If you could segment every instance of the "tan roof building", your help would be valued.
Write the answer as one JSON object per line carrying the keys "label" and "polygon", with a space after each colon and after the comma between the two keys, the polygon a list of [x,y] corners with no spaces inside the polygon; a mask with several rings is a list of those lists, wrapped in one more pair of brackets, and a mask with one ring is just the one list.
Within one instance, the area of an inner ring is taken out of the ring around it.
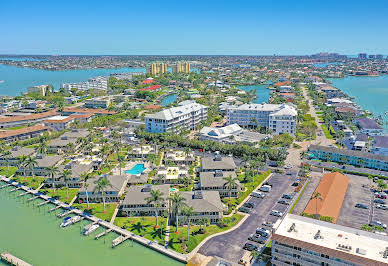
{"label": "tan roof building", "polygon": [[319,198],[314,198],[310,200],[305,209],[304,212],[310,214],[318,214],[321,216],[328,216],[333,218],[333,221],[335,224],[337,220],[340,213],[344,198],[348,189],[349,179],[348,177],[338,172],[331,173],[325,174],[322,178],[313,195],[317,192],[317,193],[321,194]]}

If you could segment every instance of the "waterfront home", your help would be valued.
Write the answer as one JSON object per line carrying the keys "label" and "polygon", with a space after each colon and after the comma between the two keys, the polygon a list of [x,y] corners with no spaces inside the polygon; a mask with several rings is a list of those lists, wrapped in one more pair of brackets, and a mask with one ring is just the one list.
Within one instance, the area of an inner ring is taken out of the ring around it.
{"label": "waterfront home", "polygon": [[388,171],[388,156],[380,155],[366,152],[350,150],[334,148],[335,147],[330,147],[314,145],[310,145],[308,149],[309,154],[311,158],[316,159],[346,164],[362,167],[380,170]]}
{"label": "waterfront home", "polygon": [[192,103],[181,106],[169,108],[153,114],[147,114],[145,117],[146,131],[148,132],[155,133],[172,132],[176,133],[183,129],[188,129],[192,130],[201,122],[207,119],[208,107],[197,103]]}
{"label": "waterfront home", "polygon": [[12,166],[18,166],[20,159],[21,156],[33,156],[31,155],[35,154],[35,150],[32,148],[30,148],[15,146],[8,150],[7,150],[9,153],[0,157],[0,165],[3,166],[7,166],[5,165]]}
{"label": "waterfront home", "polygon": [[68,152],[73,149],[73,150],[77,150],[81,144],[80,140],[86,137],[90,134],[88,130],[84,129],[73,129],[73,130],[65,133],[61,136],[60,137],[53,140],[48,144],[48,148],[47,149],[49,153],[54,153],[61,154],[67,152]]}
{"label": "waterfront home", "polygon": [[[97,183],[101,178],[106,177],[110,184],[104,190],[105,198],[105,202],[119,202],[121,197],[125,191],[125,188],[127,184],[128,179],[128,175],[105,175],[103,176],[97,176],[87,181],[88,187],[83,186],[79,191],[78,196],[78,201],[85,203],[88,197],[89,202],[94,203],[98,203],[103,202],[103,197],[102,193],[97,191],[97,187],[98,187]],[[86,192],[88,194],[86,197]]]}
{"label": "waterfront home", "polygon": [[[94,163],[82,163],[72,162],[65,165],[59,165],[58,168],[58,173],[56,173],[53,178],[50,174],[47,178],[46,177],[45,184],[50,187],[51,187],[55,185],[55,187],[59,187],[66,186],[66,185],[71,188],[80,188],[82,184],[81,175],[85,173],[89,173],[93,171],[94,167]],[[71,173],[68,180],[65,181],[61,176],[64,170],[70,170]]]}
{"label": "waterfront home", "polygon": [[[223,212],[227,210],[222,203],[218,191],[189,191],[187,192],[178,192],[185,200],[185,204],[189,207],[193,207],[194,215],[190,217],[191,223],[197,224],[199,220],[208,218],[210,223],[216,223],[220,221],[223,217]],[[184,216],[180,213],[179,218],[180,221],[185,221]]]}
{"label": "waterfront home", "polygon": [[374,154],[388,156],[388,136],[375,136],[373,139],[371,151]]}
{"label": "waterfront home", "polygon": [[258,142],[269,137],[268,135],[257,133],[259,132],[253,132],[242,128],[237,124],[233,124],[223,127],[203,127],[200,132],[200,136],[202,140],[210,140],[219,142],[227,144],[235,144],[239,142],[246,143],[253,143]]}
{"label": "waterfront home", "polygon": [[158,170],[157,174],[154,178],[155,181],[156,179],[158,183],[159,182],[167,184],[173,184],[180,183],[180,180],[185,177],[188,176],[188,171],[186,167],[160,167]]}
{"label": "waterfront home", "polygon": [[147,158],[147,156],[151,154],[156,155],[157,155],[158,151],[157,150],[157,146],[155,145],[146,145],[138,144],[140,145],[135,145],[132,149],[127,152],[129,158]]}
{"label": "waterfront home", "polygon": [[201,159],[201,164],[200,171],[203,172],[214,172],[218,170],[220,171],[224,171],[231,172],[236,170],[236,165],[234,161],[233,157],[223,157],[218,153],[216,153],[214,157],[206,157]]}
{"label": "waterfront home", "polygon": [[232,171],[223,171],[217,170],[213,172],[200,172],[200,177],[199,175],[200,181],[199,186],[202,191],[215,191],[219,192],[220,197],[238,197],[240,192],[243,192],[244,188],[242,184],[238,181],[236,181],[236,184],[230,188],[227,182],[224,178],[230,177],[237,178],[236,172]]}
{"label": "waterfront home", "polygon": [[40,154],[35,157],[36,161],[36,165],[33,167],[25,166],[23,165],[19,165],[19,167],[16,173],[19,175],[24,176],[22,175],[29,176],[49,176],[49,172],[48,170],[50,167],[57,166],[64,160],[61,156],[49,156]]}
{"label": "waterfront home", "polygon": [[110,106],[112,101],[112,97],[110,96],[99,96],[101,97],[96,97],[91,99],[87,99],[84,103],[84,107],[87,108],[93,108],[93,109],[97,108],[101,108],[105,109],[109,107]]}
{"label": "waterfront home", "polygon": [[158,190],[163,193],[162,196],[163,200],[160,204],[158,208],[159,214],[161,216],[168,213],[168,201],[170,189],[170,185],[154,185],[146,184],[144,185],[130,186],[126,194],[125,199],[121,202],[120,209],[122,215],[129,216],[151,216],[155,215],[155,208],[154,203],[148,203],[146,198],[150,197],[151,190]]}
{"label": "waterfront home", "polygon": [[193,152],[187,152],[179,150],[170,150],[166,151],[163,159],[164,163],[165,164],[169,164],[167,163],[171,162],[177,165],[190,165],[194,163],[196,159],[196,158]]}
{"label": "waterfront home", "polygon": [[4,131],[0,131],[0,141],[3,141],[7,143],[11,143],[11,142],[24,140],[41,136],[45,133],[49,131],[49,128],[45,126],[41,125],[36,125],[34,126],[26,127],[17,129]]}
{"label": "waterfront home", "polygon": [[58,115],[57,111],[53,110],[50,111],[36,114],[24,115],[22,115],[7,117],[0,118],[0,128],[6,128],[17,127],[26,125],[35,124],[43,121],[51,117]]}
{"label": "waterfront home", "polygon": [[384,128],[379,125],[375,120],[365,117],[364,117],[356,120],[355,123],[360,129],[361,132],[368,135],[369,136],[380,136],[384,134]]}

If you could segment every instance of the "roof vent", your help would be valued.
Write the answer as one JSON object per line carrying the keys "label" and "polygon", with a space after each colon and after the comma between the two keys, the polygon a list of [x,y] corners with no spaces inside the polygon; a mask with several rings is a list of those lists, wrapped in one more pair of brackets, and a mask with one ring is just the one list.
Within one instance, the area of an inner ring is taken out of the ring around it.
{"label": "roof vent", "polygon": [[349,245],[350,246],[346,245],[338,244],[337,249],[339,249],[343,251],[347,251],[348,252],[352,250],[352,247]]}
{"label": "roof vent", "polygon": [[321,236],[321,232],[322,231],[318,230],[314,237],[315,240],[319,239],[323,239],[323,236]]}
{"label": "roof vent", "polygon": [[292,224],[289,229],[288,232],[294,232],[292,231],[296,232],[295,226],[296,227],[295,223],[292,223]]}
{"label": "roof vent", "polygon": [[194,191],[193,198],[194,199],[203,199],[202,191]]}
{"label": "roof vent", "polygon": [[383,257],[385,260],[388,256],[388,248],[387,246],[384,252]]}
{"label": "roof vent", "polygon": [[152,185],[150,184],[146,184],[142,190],[142,192],[151,192]]}
{"label": "roof vent", "polygon": [[216,170],[214,176],[217,177],[223,177],[223,173],[222,170]]}
{"label": "roof vent", "polygon": [[366,250],[365,249],[357,248],[356,250],[356,254],[357,253],[361,255],[366,255]]}

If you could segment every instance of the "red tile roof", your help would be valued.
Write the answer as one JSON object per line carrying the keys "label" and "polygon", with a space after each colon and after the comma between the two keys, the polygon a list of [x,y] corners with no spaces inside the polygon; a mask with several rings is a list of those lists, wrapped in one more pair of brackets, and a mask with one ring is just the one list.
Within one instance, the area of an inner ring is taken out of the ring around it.
{"label": "red tile roof", "polygon": [[20,121],[33,120],[54,116],[59,114],[55,111],[57,110],[51,110],[51,111],[35,114],[19,116],[14,116],[10,117],[0,118],[0,123],[6,123]]}
{"label": "red tile roof", "polygon": [[143,91],[152,90],[160,89],[162,87],[159,85],[154,85],[149,87],[141,89],[139,90]]}
{"label": "red tile roof", "polygon": [[148,79],[141,82],[143,84],[149,84],[154,82],[154,80],[152,79]]}
{"label": "red tile roof", "polygon": [[19,129],[11,130],[0,131],[0,139],[2,139],[10,137],[32,132],[40,131],[44,130],[48,130],[49,128],[45,126],[41,125],[34,125],[36,126],[27,127]]}

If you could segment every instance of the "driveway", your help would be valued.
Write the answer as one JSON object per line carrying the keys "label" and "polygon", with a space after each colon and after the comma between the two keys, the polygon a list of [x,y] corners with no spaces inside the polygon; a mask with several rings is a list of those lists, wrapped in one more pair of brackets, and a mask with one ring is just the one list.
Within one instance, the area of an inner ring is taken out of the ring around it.
{"label": "driveway", "polygon": [[198,252],[207,256],[217,256],[233,262],[238,262],[245,251],[242,248],[245,243],[248,242],[248,238],[250,234],[255,233],[256,228],[262,226],[263,221],[268,221],[275,222],[279,217],[270,216],[269,213],[274,209],[283,212],[287,209],[288,206],[279,204],[277,203],[283,193],[289,193],[294,190],[291,185],[297,174],[295,170],[292,170],[293,175],[285,175],[275,174],[267,181],[272,185],[272,189],[270,193],[268,193],[264,199],[252,198],[247,201],[255,204],[255,208],[251,212],[249,216],[240,227],[228,233],[214,237],[208,241],[200,248]]}

